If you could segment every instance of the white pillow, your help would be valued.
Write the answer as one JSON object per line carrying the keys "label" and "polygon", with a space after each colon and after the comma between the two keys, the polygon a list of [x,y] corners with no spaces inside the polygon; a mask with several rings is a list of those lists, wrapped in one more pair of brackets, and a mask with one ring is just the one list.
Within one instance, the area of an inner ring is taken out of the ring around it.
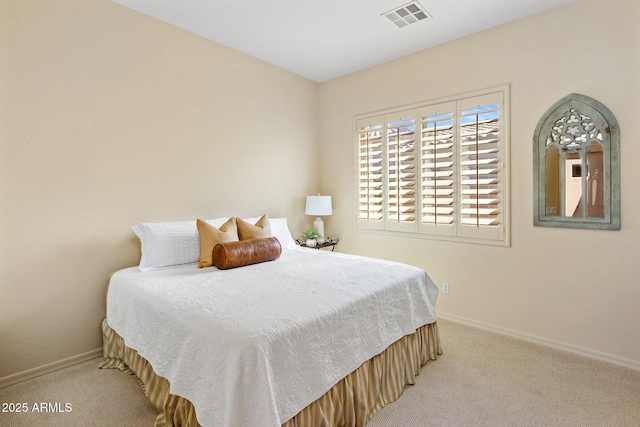
{"label": "white pillow", "polygon": [[[164,268],[183,264],[198,263],[200,255],[200,241],[195,219],[194,221],[190,221],[147,223],[138,224],[131,229],[140,238],[142,256],[138,267],[140,271],[146,271]],[[229,218],[218,218],[205,221],[219,228]]]}
{"label": "white pillow", "polygon": [[291,248],[296,246],[295,240],[293,238],[288,227],[287,218],[275,218],[270,220],[270,224],[273,236],[277,238],[283,248]]}
{"label": "white pillow", "polygon": [[[288,227],[287,218],[269,218],[269,220],[272,236],[277,238],[281,244],[282,248],[291,248],[296,246],[295,241],[292,236]],[[248,218],[241,218],[245,221],[251,224],[255,224],[261,217],[252,217]]]}

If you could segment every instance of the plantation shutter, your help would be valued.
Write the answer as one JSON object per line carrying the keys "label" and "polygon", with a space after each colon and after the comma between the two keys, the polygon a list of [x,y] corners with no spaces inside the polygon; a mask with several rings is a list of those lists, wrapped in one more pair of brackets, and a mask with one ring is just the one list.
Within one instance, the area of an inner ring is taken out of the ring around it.
{"label": "plantation shutter", "polygon": [[385,209],[386,229],[398,231],[416,231],[416,166],[415,119],[412,111],[401,115],[385,115],[387,140],[386,144],[386,198]]}
{"label": "plantation shutter", "polygon": [[420,232],[432,234],[451,235],[455,234],[454,221],[454,214],[455,192],[454,186],[455,172],[455,154],[456,129],[454,117],[455,107],[455,102],[450,102],[426,107],[419,109],[421,124],[420,165],[421,171]]}
{"label": "plantation shutter", "polygon": [[358,131],[358,212],[357,223],[359,228],[384,229],[383,216],[383,177],[384,173],[383,166],[384,157],[383,136],[383,116],[379,116],[357,121]]}
{"label": "plantation shutter", "polygon": [[459,227],[458,236],[502,240],[504,229],[502,222],[501,204],[503,187],[501,172],[502,162],[499,143],[500,139],[502,96],[500,92],[466,99],[458,101],[459,115],[458,123],[459,127],[460,148],[458,157],[460,182],[459,187],[458,221]]}
{"label": "plantation shutter", "polygon": [[377,116],[357,118],[357,142],[358,200],[356,228],[371,229],[429,235],[445,240],[461,240],[491,243],[503,242],[508,244],[509,203],[508,184],[509,169],[508,124],[508,89],[500,89],[480,95],[476,93],[455,99],[451,98],[402,110],[391,110]]}

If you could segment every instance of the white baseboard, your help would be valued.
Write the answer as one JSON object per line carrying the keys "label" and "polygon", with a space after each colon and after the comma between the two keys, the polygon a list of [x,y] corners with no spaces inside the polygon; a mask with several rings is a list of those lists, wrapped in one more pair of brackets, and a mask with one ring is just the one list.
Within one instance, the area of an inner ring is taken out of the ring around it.
{"label": "white baseboard", "polygon": [[103,353],[101,348],[78,355],[74,356],[48,364],[21,372],[0,378],[0,388],[6,387],[15,384],[34,378],[62,369],[96,358],[101,357]]}
{"label": "white baseboard", "polygon": [[592,359],[620,366],[640,372],[640,361],[625,358],[610,354],[541,337],[509,329],[463,317],[440,312],[438,312],[438,318],[499,334],[545,346],[583,356]]}

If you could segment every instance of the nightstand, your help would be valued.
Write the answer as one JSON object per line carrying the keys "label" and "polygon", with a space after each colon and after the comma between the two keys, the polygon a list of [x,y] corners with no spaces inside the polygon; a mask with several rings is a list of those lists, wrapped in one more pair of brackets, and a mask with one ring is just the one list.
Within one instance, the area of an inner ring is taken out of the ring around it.
{"label": "nightstand", "polygon": [[331,251],[333,252],[339,241],[339,239],[337,238],[328,238],[323,241],[324,242],[318,243],[314,246],[307,246],[306,244],[306,240],[304,239],[296,239],[295,241],[297,245],[303,247],[313,249],[318,249],[322,248],[331,247]]}

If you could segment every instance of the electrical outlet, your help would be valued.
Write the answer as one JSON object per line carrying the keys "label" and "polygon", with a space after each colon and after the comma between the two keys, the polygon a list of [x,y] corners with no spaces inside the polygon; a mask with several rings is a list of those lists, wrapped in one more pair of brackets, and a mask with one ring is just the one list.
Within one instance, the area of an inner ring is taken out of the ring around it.
{"label": "electrical outlet", "polygon": [[442,289],[443,293],[449,294],[450,292],[450,284],[448,282],[444,282],[442,285]]}

